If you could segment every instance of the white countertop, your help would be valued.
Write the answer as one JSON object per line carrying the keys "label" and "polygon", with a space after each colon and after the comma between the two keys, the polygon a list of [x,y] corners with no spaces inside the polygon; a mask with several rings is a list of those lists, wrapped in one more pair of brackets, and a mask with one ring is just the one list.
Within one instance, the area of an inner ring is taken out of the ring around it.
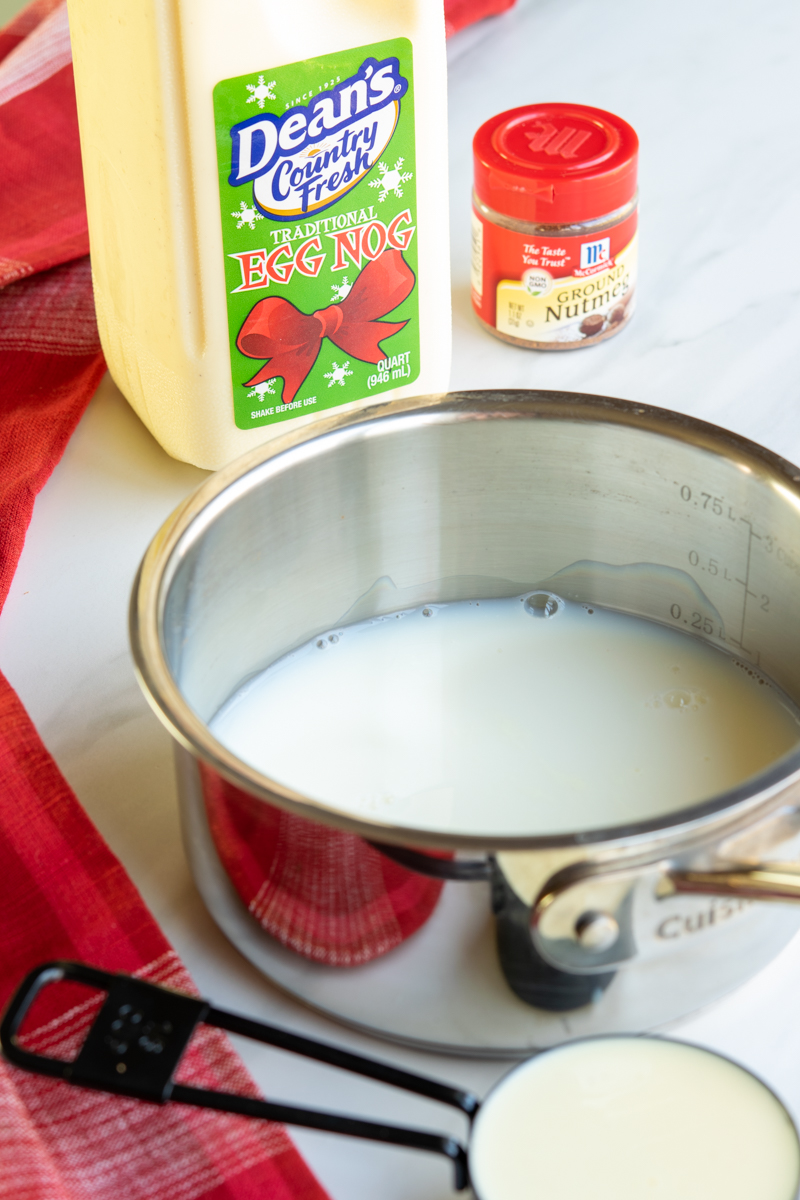
{"label": "white countertop", "polygon": [[[796,462],[800,461],[800,304],[794,231],[798,209],[800,101],[795,49],[800,41],[800,8],[790,0],[676,0],[667,7],[627,0],[522,0],[521,6],[479,30],[468,30],[451,43],[450,144],[454,327],[453,388],[538,387],[601,393],[668,407],[730,427]],[[206,473],[170,459],[154,442],[107,377],[37,503],[28,538],[0,624],[0,665],[19,692],[50,751],[205,994],[223,1004],[371,1052],[483,1092],[507,1068],[502,1064],[442,1058],[387,1046],[334,1025],[280,994],[223,938],[197,897],[181,847],[169,737],[148,708],[133,677],[126,630],[128,592],[139,560],[158,525]],[[541,99],[577,101],[615,111],[632,123],[641,138],[641,230],[639,303],[635,319],[620,337],[579,352],[542,354],[507,346],[476,327],[469,300],[469,206],[472,132],[497,111]],[[721,1050],[751,1067],[782,1094],[800,1119],[800,941],[795,940],[770,967],[732,996],[678,1027],[680,1035]],[[436,1158],[301,1130],[295,1140],[336,1200],[443,1200],[451,1192],[447,1165]],[[455,1123],[425,1102],[246,1043],[245,1060],[269,1096],[457,1130]]]}

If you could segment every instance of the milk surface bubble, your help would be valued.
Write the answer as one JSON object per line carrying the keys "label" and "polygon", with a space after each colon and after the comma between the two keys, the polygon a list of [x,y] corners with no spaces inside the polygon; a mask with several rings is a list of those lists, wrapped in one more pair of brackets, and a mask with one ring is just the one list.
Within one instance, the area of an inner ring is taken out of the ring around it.
{"label": "milk surface bubble", "polygon": [[212,732],[230,750],[268,777],[336,810],[406,827],[488,835],[550,835],[631,823],[669,814],[738,785],[777,760],[800,743],[800,715],[786,696],[759,672],[709,642],[647,620],[534,592],[515,598],[429,604],[324,632],[273,664],[238,690],[211,721]]}

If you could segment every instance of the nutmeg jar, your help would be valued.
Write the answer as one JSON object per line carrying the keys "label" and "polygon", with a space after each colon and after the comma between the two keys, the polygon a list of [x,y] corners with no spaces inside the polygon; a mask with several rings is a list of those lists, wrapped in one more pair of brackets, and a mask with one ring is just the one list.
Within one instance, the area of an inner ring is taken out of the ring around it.
{"label": "nutmeg jar", "polygon": [[[197,886],[217,922],[245,955],[278,984],[331,1015],[398,1040],[464,1052],[514,1056],[576,1037],[655,1028],[719,997],[762,967],[799,929],[800,906],[762,902],[800,898],[800,744],[748,778],[678,809],[619,822],[595,806],[584,825],[503,832],[495,819],[501,772],[486,789],[483,831],[437,818],[424,824],[381,811],[356,813],[260,772],[214,735],[214,717],[237,688],[288,653],[336,626],[421,606],[557,590],[561,596],[666,625],[735,654],[740,666],[768,677],[797,705],[800,700],[800,470],[745,439],[682,415],[599,396],[520,391],[463,393],[380,406],[288,434],[211,477],[178,509],[151,543],[134,588],[130,615],[134,658],[148,699],[179,742],[179,788],[187,849]],[[311,755],[326,713],[312,703],[307,710],[289,707],[265,728],[264,737],[283,739],[289,723],[300,723]]]}
{"label": "nutmeg jar", "polygon": [[493,117],[479,128],[474,139],[473,247],[471,280],[473,305],[480,322],[500,339],[532,349],[563,350],[597,343],[621,332],[633,314],[637,265],[637,186],[638,138],[632,127],[619,117],[599,109],[569,104],[543,104],[513,109]]}

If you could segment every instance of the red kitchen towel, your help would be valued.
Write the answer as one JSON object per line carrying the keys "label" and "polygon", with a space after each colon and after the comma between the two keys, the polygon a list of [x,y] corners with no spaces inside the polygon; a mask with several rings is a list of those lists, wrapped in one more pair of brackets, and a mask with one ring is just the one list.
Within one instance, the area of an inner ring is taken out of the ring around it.
{"label": "red kitchen towel", "polygon": [[0,249],[0,286],[87,254],[88,241],[66,6],[52,0],[36,0],[0,33]]}
{"label": "red kitchen towel", "polygon": [[[85,224],[69,56],[64,62],[63,9],[38,0],[0,36],[0,144],[0,279],[11,282],[0,294],[0,606],[8,593],[37,492],[46,481],[105,370],[95,323],[88,258]],[[9,1200],[321,1200],[326,1196],[280,1126],[175,1105],[164,1108],[81,1090],[0,1064],[0,1199]],[[76,958],[190,990],[192,983],[121,866],[91,824],[42,743],[12,687],[0,675],[0,1007],[29,968],[52,957]],[[78,1047],[98,1003],[53,988],[48,1002],[35,1013],[25,1041],[42,1052],[66,1057]],[[197,1085],[254,1094],[255,1087],[223,1034],[202,1028],[181,1064],[180,1077]]]}
{"label": "red kitchen towel", "polygon": [[[72,1087],[0,1063],[0,1198],[8,1200],[230,1200],[324,1200],[325,1194],[279,1125],[175,1105],[158,1106]],[[14,692],[4,680],[0,689],[0,872],[4,921],[0,935],[0,1003],[4,1003],[27,969],[53,956],[81,959],[192,992],[191,982],[124,871],[83,812],[42,743]],[[58,1002],[67,989],[52,989],[52,998],[26,1033],[25,1045],[41,1053],[68,1058],[75,1053],[98,1007],[95,997]],[[253,1084],[223,1034],[205,1027],[194,1038],[180,1068],[179,1078],[196,1086],[256,1094]]]}
{"label": "red kitchen towel", "polygon": [[[3,1063],[0,1067],[0,1196],[5,1200],[256,1200],[323,1200],[325,1194],[279,1125],[174,1105],[161,1107],[75,1088],[59,1081],[33,1076]],[[162,935],[124,871],[83,812],[38,737],[13,690],[5,682],[0,693],[0,861],[4,918],[1,939],[0,1001],[4,1003],[27,969],[46,958],[63,957],[82,959],[186,990],[194,990],[184,968]],[[224,1035],[204,1027],[191,1043],[178,1077],[197,1086],[256,1094],[252,1083]],[[74,998],[57,1006],[58,992],[54,987],[51,1000],[26,1036],[26,1045],[41,1053],[71,1058],[95,1014],[98,1000]]]}

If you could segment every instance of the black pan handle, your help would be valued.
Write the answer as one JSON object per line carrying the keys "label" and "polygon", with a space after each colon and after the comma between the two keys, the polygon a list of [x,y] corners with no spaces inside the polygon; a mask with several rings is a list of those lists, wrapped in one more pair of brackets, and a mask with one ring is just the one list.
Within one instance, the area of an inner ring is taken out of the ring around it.
{"label": "black pan handle", "polygon": [[[274,1046],[455,1107],[471,1119],[480,1105],[474,1094],[314,1039],[213,1007],[205,1001],[126,975],[114,974],[79,963],[60,961],[43,964],[29,973],[12,998],[0,1024],[0,1046],[9,1061],[26,1070],[59,1078],[71,1083],[160,1103],[173,1101],[438,1153],[452,1161],[457,1191],[468,1187],[467,1153],[463,1146],[451,1136],[178,1084],[172,1078],[197,1025],[203,1023]],[[35,997],[44,986],[69,979],[108,993],[75,1060],[63,1061],[28,1051],[19,1043],[19,1029]]]}
{"label": "black pan handle", "polygon": [[465,881],[483,881],[492,879],[492,867],[490,858],[474,860],[443,859],[406,847],[387,844],[370,840],[368,844],[390,859],[407,868],[421,874],[442,880]]}

